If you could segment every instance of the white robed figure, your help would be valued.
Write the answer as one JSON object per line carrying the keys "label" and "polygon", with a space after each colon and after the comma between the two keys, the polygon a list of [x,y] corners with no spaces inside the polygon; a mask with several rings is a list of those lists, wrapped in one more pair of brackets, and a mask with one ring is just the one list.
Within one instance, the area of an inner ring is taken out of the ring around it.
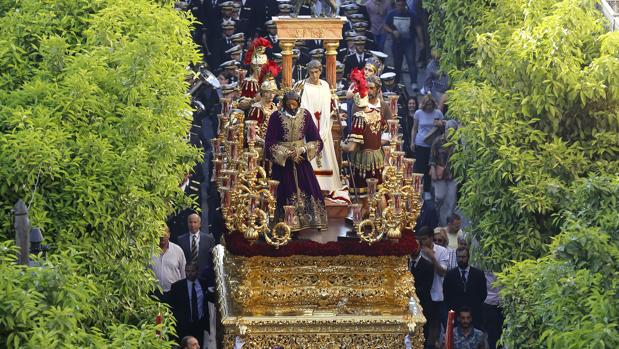
{"label": "white robed figure", "polygon": [[342,186],[340,178],[340,173],[335,150],[331,129],[332,125],[331,114],[331,104],[332,100],[330,88],[328,83],[320,78],[322,71],[322,64],[316,60],[312,60],[307,65],[309,78],[296,83],[293,89],[301,95],[301,107],[307,109],[310,113],[318,129],[321,138],[323,142],[323,150],[320,156],[313,159],[311,163],[320,186],[321,190],[330,193],[340,190]]}

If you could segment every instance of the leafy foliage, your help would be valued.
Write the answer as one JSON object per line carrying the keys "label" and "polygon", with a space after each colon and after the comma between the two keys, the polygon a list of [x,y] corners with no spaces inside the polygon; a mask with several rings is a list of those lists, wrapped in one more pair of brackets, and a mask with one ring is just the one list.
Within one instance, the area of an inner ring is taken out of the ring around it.
{"label": "leafy foliage", "polygon": [[[4,296],[0,300],[0,347],[16,348],[91,347],[165,347],[168,343],[155,336],[154,320],[160,306],[149,296],[156,286],[154,276],[146,269],[166,216],[178,205],[190,205],[178,188],[178,182],[200,157],[199,152],[184,141],[189,125],[184,66],[198,57],[189,34],[190,20],[167,4],[159,4],[147,1],[91,0],[4,1],[0,8],[0,194],[0,238],[12,241],[11,207],[19,198],[31,201],[30,214],[33,225],[41,227],[52,249],[42,268],[25,269],[14,264],[14,256],[5,243],[0,266],[0,288]],[[164,339],[170,334],[167,323],[159,327]]]}
{"label": "leafy foliage", "polygon": [[[485,267],[498,271],[513,261],[540,257],[547,251],[546,244],[561,228],[553,219],[571,183],[579,178],[609,174],[617,176],[619,145],[619,57],[616,53],[619,42],[619,33],[606,33],[601,20],[591,1],[565,0],[551,2],[496,2],[479,15],[483,22],[472,30],[478,34],[464,45],[473,49],[470,60],[474,66],[464,66],[451,74],[455,79],[455,87],[449,94],[450,113],[460,119],[465,126],[458,132],[462,143],[454,156],[455,170],[464,179],[460,206],[473,223],[474,232],[480,240],[482,253],[476,256]],[[502,5],[509,9],[522,11],[520,15],[505,16],[508,26],[501,24],[495,15],[507,11]],[[492,32],[478,33],[488,28],[497,29]]]}
{"label": "leafy foliage", "polygon": [[[568,193],[564,207],[557,216],[557,221],[563,222],[564,230],[554,238],[549,247],[551,254],[538,260],[526,260],[509,267],[499,277],[499,282],[503,287],[502,294],[507,325],[502,339],[507,348],[615,348],[619,346],[619,237],[619,179],[615,177],[576,181]],[[584,201],[592,205],[582,205]]]}
{"label": "leafy foliage", "polygon": [[480,243],[473,253],[474,262],[489,270],[498,271],[507,322],[502,339],[506,348],[614,348],[619,346],[619,289],[617,281],[619,258],[619,32],[606,32],[604,21],[592,0],[515,0],[464,1],[430,1],[433,38],[441,53],[442,69],[449,72],[455,87],[449,94],[450,113],[464,123],[457,134],[460,141],[453,156],[455,171],[462,180],[459,205],[472,223],[472,233]]}

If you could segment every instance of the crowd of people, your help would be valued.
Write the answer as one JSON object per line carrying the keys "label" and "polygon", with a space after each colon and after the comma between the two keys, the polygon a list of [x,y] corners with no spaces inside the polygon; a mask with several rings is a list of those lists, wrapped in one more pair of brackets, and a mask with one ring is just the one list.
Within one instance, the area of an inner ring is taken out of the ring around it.
{"label": "crowd of people", "polygon": [[[367,0],[362,4],[352,1],[338,1],[339,15],[347,18],[337,57],[337,118],[344,126],[341,149],[352,165],[351,173],[337,167],[336,155],[323,151],[329,142],[331,123],[321,124],[321,115],[330,115],[330,98],[324,106],[316,102],[323,91],[325,54],[321,40],[298,40],[293,51],[293,92],[282,97],[276,94],[282,78],[269,62],[281,63],[282,56],[273,16],[287,16],[294,9],[289,0],[193,0],[176,6],[181,10],[191,11],[196,18],[193,37],[203,56],[203,63],[192,67],[189,81],[194,110],[189,142],[204,149],[204,162],[197,165],[180,184],[186,194],[197,198],[199,210],[181,210],[172,216],[160,241],[160,250],[153,253],[152,268],[161,286],[160,299],[170,305],[177,321],[177,334],[183,348],[215,348],[214,277],[211,250],[219,241],[225,229],[220,207],[220,197],[212,179],[213,153],[211,141],[222,130],[219,115],[227,110],[232,117],[239,112],[243,118],[258,120],[261,126],[258,137],[265,147],[265,159],[272,160],[272,175],[286,177],[287,157],[278,165],[278,153],[270,151],[285,133],[273,131],[274,115],[295,115],[287,107],[286,98],[309,112],[301,117],[315,122],[317,127],[309,129],[319,144],[304,143],[291,158],[304,157],[308,170],[320,168],[323,176],[307,190],[310,199],[319,197],[342,198],[341,189],[348,185],[340,181],[342,173],[350,178],[358,175],[354,168],[367,170],[368,161],[377,166],[379,157],[367,155],[381,150],[381,134],[374,126],[390,119],[398,119],[405,154],[415,159],[414,171],[424,174],[424,201],[416,232],[421,249],[410,257],[410,270],[414,276],[416,291],[427,321],[424,331],[427,349],[441,347],[449,309],[458,310],[457,328],[454,332],[454,348],[496,348],[502,320],[497,290],[491,286],[495,276],[469,265],[470,249],[476,241],[461,230],[462,219],[456,214],[457,181],[450,167],[450,159],[454,146],[448,141],[459,124],[449,112],[445,93],[449,85],[447,77],[438,70],[439,57],[431,51],[427,29],[428,17],[421,0]],[[392,114],[384,99],[389,94],[398,95],[397,116]],[[324,212],[314,212],[308,226],[321,229],[327,223],[320,218]],[[366,95],[361,95],[357,83],[351,76],[358,70],[363,71]],[[310,9],[303,5],[300,16],[310,14]],[[363,179],[372,177],[370,171],[362,174]],[[419,84],[419,75],[426,76]]]}

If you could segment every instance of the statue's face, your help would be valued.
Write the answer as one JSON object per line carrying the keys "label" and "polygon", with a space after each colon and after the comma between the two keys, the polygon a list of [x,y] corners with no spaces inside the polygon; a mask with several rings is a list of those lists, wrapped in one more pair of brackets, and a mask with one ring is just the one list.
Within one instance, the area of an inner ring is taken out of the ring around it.
{"label": "statue's face", "polygon": [[368,89],[368,95],[369,99],[373,99],[377,97],[378,90],[378,86],[375,84],[369,84],[367,85]]}
{"label": "statue's face", "polygon": [[320,79],[320,77],[322,70],[318,68],[311,68],[309,72],[309,76],[310,82],[314,83],[318,83],[318,82]]}
{"label": "statue's face", "polygon": [[366,78],[372,76],[376,73],[373,66],[369,64],[366,64],[364,68],[364,73]]}
{"label": "statue's face", "polygon": [[286,110],[287,112],[291,114],[295,114],[299,106],[299,104],[297,100],[293,99],[290,99],[286,100],[286,106],[285,104]]}
{"label": "statue's face", "polygon": [[274,96],[274,95],[273,91],[263,91],[262,90],[261,95],[265,101],[269,102],[273,100]]}

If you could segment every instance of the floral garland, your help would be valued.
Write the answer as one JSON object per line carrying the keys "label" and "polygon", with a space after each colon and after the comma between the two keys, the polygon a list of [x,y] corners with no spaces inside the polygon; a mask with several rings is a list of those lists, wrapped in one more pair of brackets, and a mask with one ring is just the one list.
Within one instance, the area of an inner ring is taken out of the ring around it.
{"label": "floral garland", "polygon": [[225,235],[225,245],[228,251],[234,255],[249,257],[255,256],[286,257],[294,255],[319,256],[355,255],[374,256],[406,256],[411,254],[419,248],[419,246],[411,230],[404,230],[401,238],[397,241],[382,240],[371,245],[355,240],[346,241],[330,242],[323,244],[308,240],[293,240],[286,245],[276,249],[269,245],[263,242],[258,242],[251,244],[244,238],[240,232],[235,232]]}

